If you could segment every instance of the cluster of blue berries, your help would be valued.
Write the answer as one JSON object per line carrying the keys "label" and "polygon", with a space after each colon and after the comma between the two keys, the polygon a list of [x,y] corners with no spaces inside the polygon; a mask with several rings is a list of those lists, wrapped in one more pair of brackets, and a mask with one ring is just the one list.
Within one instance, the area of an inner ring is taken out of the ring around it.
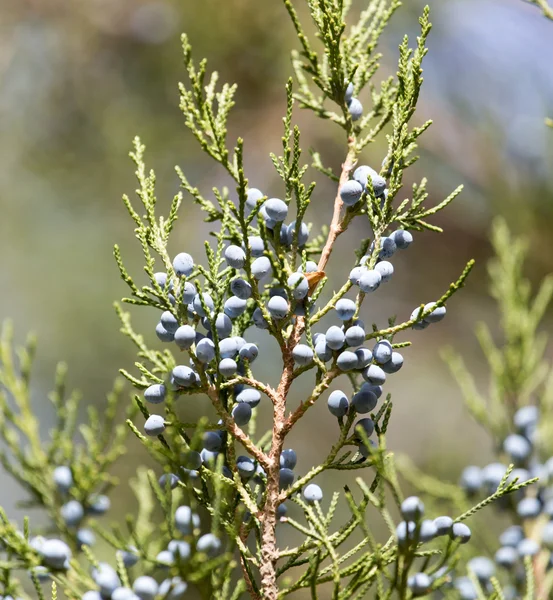
{"label": "cluster of blue berries", "polygon": [[117,571],[107,563],[100,562],[92,571],[92,577],[99,589],[85,592],[82,597],[83,600],[154,600],[158,599],[171,600],[177,600],[184,597],[187,590],[187,583],[177,576],[165,579],[159,584],[153,577],[144,575],[136,578],[130,587],[123,586]]}
{"label": "cluster of blue berries", "polygon": [[[185,596],[188,586],[187,582],[178,576],[166,578],[160,583],[150,576],[140,576],[134,580],[131,587],[123,586],[120,578],[115,569],[106,563],[100,563],[98,568],[92,569],[92,577],[99,589],[86,592],[83,596],[83,600],[154,600],[159,597],[168,600],[176,600]],[[156,557],[156,564],[163,570],[175,565],[181,566],[190,561],[194,555],[199,555],[201,561],[215,558],[222,553],[222,542],[218,537],[211,533],[199,535],[200,523],[200,518],[188,505],[182,505],[176,509],[174,517],[175,529],[186,539],[172,539],[165,550],[160,551]],[[126,568],[132,568],[139,560],[139,553],[135,547],[130,547],[126,550],[118,551],[123,563]]]}
{"label": "cluster of blue berries", "polygon": [[[506,436],[502,444],[502,451],[514,467],[507,480],[522,482],[539,477],[538,485],[530,485],[499,499],[498,507],[505,511],[510,511],[516,524],[505,529],[499,537],[499,547],[493,561],[486,557],[475,557],[468,565],[477,577],[483,589],[491,589],[490,578],[495,575],[498,567],[507,574],[508,585],[504,586],[505,598],[519,598],[520,586],[525,583],[524,558],[536,556],[542,549],[550,555],[553,548],[553,488],[548,485],[553,476],[553,457],[542,463],[539,459],[535,445],[539,418],[538,408],[532,404],[521,408],[515,413],[513,423],[515,432]],[[508,465],[494,461],[482,468],[472,465],[465,468],[461,474],[460,485],[469,497],[493,494],[507,474]],[[455,583],[462,600],[472,600],[477,598],[477,592],[468,577],[459,577]],[[536,527],[540,520],[544,522],[542,527]],[[553,562],[549,557],[549,565],[553,568]]]}
{"label": "cluster of blue berries", "polygon": [[60,509],[61,516],[66,526],[71,530],[75,529],[77,542],[81,545],[92,546],[95,542],[95,536],[92,530],[81,526],[87,516],[100,516],[106,513],[110,509],[111,503],[109,497],[103,494],[94,494],[82,501],[74,499],[69,499],[74,485],[73,477],[71,469],[67,465],[62,465],[55,468],[52,475],[55,486],[62,498],[66,500]]}
{"label": "cluster of blue berries", "polygon": [[[412,496],[405,499],[401,505],[401,514],[404,520],[400,522],[396,529],[396,536],[400,552],[405,553],[413,552],[420,544],[428,543],[437,538],[446,536],[453,542],[464,544],[471,539],[471,530],[467,525],[461,522],[455,522],[450,516],[440,516],[434,519],[423,519],[425,508],[423,502],[416,496]],[[408,578],[407,585],[414,597],[427,595],[433,587],[436,581],[442,579],[447,572],[444,568],[434,569],[430,567],[428,573],[422,571],[411,574]]]}

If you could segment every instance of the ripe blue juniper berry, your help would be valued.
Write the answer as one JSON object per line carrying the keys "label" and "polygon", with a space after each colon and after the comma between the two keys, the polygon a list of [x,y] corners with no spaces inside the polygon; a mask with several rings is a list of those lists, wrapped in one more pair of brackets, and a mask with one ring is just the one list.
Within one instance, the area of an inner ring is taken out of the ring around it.
{"label": "ripe blue juniper berry", "polygon": [[[549,597],[552,582],[545,577],[553,544],[551,521],[538,530],[538,525],[553,516],[549,479],[553,469],[536,442],[539,410],[527,402],[527,381],[521,376],[508,405],[510,420],[496,414],[488,420],[477,397],[466,398],[471,411],[492,433],[511,463],[466,468],[455,492],[400,462],[402,474],[426,495],[403,498],[393,457],[385,448],[392,407],[391,394],[384,395],[388,377],[400,371],[409,342],[395,339],[404,332],[423,329],[444,319],[449,298],[462,287],[472,267],[472,260],[440,298],[416,305],[410,316],[366,325],[371,316],[364,298],[394,279],[394,256],[409,249],[419,231],[441,231],[429,221],[458,195],[460,188],[429,209],[425,181],[413,186],[411,197],[402,198],[403,172],[416,161],[417,139],[431,124],[411,125],[423,79],[421,67],[430,28],[428,7],[420,18],[421,34],[412,50],[406,37],[400,45],[397,76],[376,83],[378,38],[399,6],[398,0],[371,0],[354,25],[347,27],[349,4],[327,0],[308,6],[323,49],[316,51],[290,0],[283,0],[301,45],[293,54],[294,80],[287,83],[282,156],[270,156],[282,183],[267,190],[259,180],[250,185],[244,167],[244,141],[228,146],[227,126],[237,86],[219,83],[215,72],[209,78],[205,61],[194,63],[187,37],[182,38],[188,82],[179,86],[185,123],[206,153],[233,179],[233,189],[214,189],[214,200],[206,198],[177,167],[183,190],[213,225],[212,240],[205,243],[205,257],[191,247],[169,253],[169,238],[185,195],[175,195],[166,218],[158,216],[154,174],[145,169],[143,144],[136,138],[131,156],[136,165],[140,211],[124,196],[145,260],[146,284],[140,284],[126,271],[119,246],[114,253],[122,277],[132,293],[123,302],[156,309],[159,321],[151,327],[159,342],[150,347],[132,327],[130,315],[117,305],[123,331],[138,348],[137,373],[120,372],[138,391],[120,424],[121,381],[109,396],[103,416],[91,409],[79,444],[74,441],[78,396],[66,396],[63,365],[59,368],[52,400],[60,420],[47,444],[40,441],[38,423],[30,408],[29,372],[35,347],[32,341],[19,354],[19,368],[13,364],[10,327],[5,327],[0,349],[1,433],[11,455],[1,454],[2,464],[47,512],[53,526],[44,532],[25,521],[22,532],[0,512],[0,539],[7,558],[0,565],[3,598],[21,596],[20,572],[28,574],[37,598],[44,599],[46,586],[75,600],[180,599],[193,587],[205,598],[277,600],[309,588],[311,597],[401,599],[431,595],[467,598],[506,597]],[[313,152],[313,167],[336,185],[330,224],[317,231],[308,221],[310,204],[327,202],[305,178],[309,167],[301,163],[300,132],[292,123],[295,103],[343,132],[344,158],[339,173],[325,166],[319,153]],[[132,484],[139,510],[125,525],[108,527],[97,519],[110,510],[109,490],[116,482],[107,469],[125,450],[125,433],[133,431],[159,466],[158,472],[141,468]],[[493,501],[516,516],[515,524],[502,533],[494,560],[508,575],[502,592],[491,558],[465,554],[473,533],[464,521]],[[325,404],[336,420],[336,435],[320,463],[310,467],[286,442],[295,427],[312,428]],[[354,220],[365,220],[369,236],[361,241],[346,276],[328,283],[333,246]],[[324,471],[365,471],[343,495],[348,516],[337,526],[339,492],[314,482]],[[275,364],[275,358],[250,336],[258,328],[279,347],[279,382],[275,387],[259,380],[255,373],[262,360]],[[211,414],[191,422],[183,396],[207,396],[212,406]],[[297,530],[303,539],[299,546],[282,548],[276,541],[278,523]],[[365,513],[371,507],[380,513],[389,537],[377,543]],[[388,127],[387,155],[369,161],[367,147]],[[312,392],[298,403],[294,383],[308,372],[315,377]],[[496,233],[497,254],[504,259],[514,245],[500,226]],[[99,562],[91,549],[99,534],[113,550]],[[270,430],[257,434],[258,411],[273,414]],[[542,368],[534,355],[519,370],[528,378]],[[547,282],[534,316],[541,316],[553,289]],[[468,376],[458,359],[449,359],[462,385]],[[517,307],[521,316],[529,317],[528,297]],[[515,270],[509,274],[513,291],[523,275]],[[543,485],[526,488],[535,475],[545,475]],[[517,342],[533,335],[528,329],[514,332]],[[514,297],[502,290],[494,294],[500,300]],[[448,499],[453,517],[442,513]],[[504,353],[512,361],[514,343]],[[22,450],[19,434],[29,443]],[[522,347],[523,361],[531,354]]]}

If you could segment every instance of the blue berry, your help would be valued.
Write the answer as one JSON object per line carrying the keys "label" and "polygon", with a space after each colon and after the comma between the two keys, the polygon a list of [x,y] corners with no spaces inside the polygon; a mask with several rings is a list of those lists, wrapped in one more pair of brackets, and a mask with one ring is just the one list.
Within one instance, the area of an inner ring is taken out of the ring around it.
{"label": "blue berry", "polygon": [[279,475],[279,483],[280,489],[285,489],[291,486],[294,480],[295,476],[292,470],[288,468],[280,468]]}
{"label": "blue berry", "polygon": [[158,567],[167,569],[175,564],[175,558],[173,554],[167,550],[163,550],[157,554],[155,560],[158,564]]}
{"label": "blue berry", "polygon": [[108,496],[103,494],[99,494],[91,498],[87,511],[92,514],[99,515],[105,514],[111,507],[111,502]]}
{"label": "blue berry", "polygon": [[354,86],[352,82],[349,82],[347,85],[346,90],[344,94],[344,100],[346,104],[350,103],[353,97],[354,91]]}
{"label": "blue berry", "polygon": [[269,299],[267,305],[267,309],[272,318],[276,320],[280,320],[286,317],[289,312],[290,306],[286,299],[281,296],[276,295]]}
{"label": "blue berry", "polygon": [[379,258],[382,259],[390,258],[396,252],[397,248],[395,241],[390,237],[384,236],[380,238],[380,245]]}
{"label": "blue berry", "polygon": [[305,276],[301,273],[295,272],[289,277],[287,281],[288,286],[291,288],[292,296],[296,299],[302,299],[306,297],[308,293],[309,289],[309,284]]}
{"label": "blue berry", "polygon": [[176,488],[180,480],[176,474],[172,473],[164,473],[159,477],[158,483],[161,488],[165,489],[167,482],[169,482],[169,488],[172,490]]}
{"label": "blue berry", "polygon": [[223,359],[228,358],[233,358],[238,352],[237,344],[236,339],[229,337],[222,339],[219,343],[219,351],[220,355]]}
{"label": "blue berry", "polygon": [[192,326],[188,325],[183,325],[176,330],[174,334],[174,340],[177,345],[180,349],[186,350],[190,349],[196,340],[196,332]]}
{"label": "blue berry", "polygon": [[390,236],[396,244],[397,248],[401,249],[405,249],[413,242],[413,237],[411,233],[405,230],[400,229],[391,233]]}
{"label": "blue berry", "polygon": [[416,496],[410,496],[403,501],[401,505],[401,513],[403,518],[408,521],[417,521],[423,516],[424,512],[424,505],[420,498]]}
{"label": "blue berry", "polygon": [[344,183],[340,189],[340,196],[343,203],[347,206],[352,206],[356,204],[360,199],[364,190],[363,186],[359,182],[354,180],[351,180]]}
{"label": "blue berry", "polygon": [[369,270],[367,268],[361,276],[358,283],[360,290],[364,293],[369,293],[373,292],[378,288],[380,284],[382,279],[381,274],[377,271],[373,269]]}
{"label": "blue berry", "polygon": [[73,527],[77,525],[83,519],[84,515],[84,510],[82,504],[76,500],[71,500],[60,507],[60,513],[63,519],[68,527]]}
{"label": "blue berry", "polygon": [[187,366],[183,365],[178,365],[173,369],[172,374],[173,380],[176,385],[180,387],[191,387],[197,383],[198,378],[194,370]]}
{"label": "blue berry", "polygon": [[320,360],[324,362],[327,362],[331,360],[333,356],[333,352],[331,348],[327,345],[326,340],[323,335],[323,338],[316,342],[315,347],[315,352]]}
{"label": "blue berry", "polygon": [[204,448],[200,453],[201,458],[203,463],[206,467],[212,469],[215,465],[217,460],[218,454],[217,452],[212,452]]}
{"label": "blue berry", "polygon": [[329,411],[336,417],[343,417],[347,414],[349,407],[349,402],[348,398],[344,392],[336,390],[329,395],[327,403]]}
{"label": "blue berry", "polygon": [[381,340],[374,345],[373,352],[373,356],[376,362],[382,365],[386,363],[390,360],[393,351],[391,343],[387,340]]}
{"label": "blue berry", "polygon": [[253,277],[258,280],[262,280],[273,274],[272,273],[272,267],[269,259],[265,256],[262,256],[255,259],[252,263],[251,268],[251,272]]}
{"label": "blue berry", "polygon": [[427,594],[432,584],[431,578],[426,573],[420,572],[412,575],[408,577],[407,585],[410,590],[414,596],[421,596]]}
{"label": "blue berry", "polygon": [[159,595],[165,600],[178,600],[182,598],[186,592],[189,585],[179,577],[175,576],[170,579],[165,579],[159,586]]}
{"label": "blue berry", "polygon": [[365,188],[367,188],[370,175],[375,196],[380,196],[384,191],[386,187],[386,180],[382,177],[374,170],[368,166],[360,166],[354,171],[353,178],[361,184]]}
{"label": "blue berry", "polygon": [[255,188],[251,188],[247,191],[246,200],[246,208],[251,212],[255,208],[257,204],[264,196],[264,195],[259,189]]}
{"label": "blue berry", "polygon": [[521,557],[531,556],[535,556],[540,550],[538,543],[534,540],[529,538],[524,539],[518,544],[517,549],[518,552]]}
{"label": "blue berry", "polygon": [[380,365],[383,371],[388,374],[392,374],[398,372],[402,368],[404,361],[403,357],[399,352],[392,352],[390,360],[384,364]]}
{"label": "blue berry", "polygon": [[348,321],[352,319],[356,311],[356,305],[354,301],[349,299],[341,298],[336,304],[335,308],[338,318],[343,321]]}
{"label": "blue berry", "polygon": [[527,431],[533,429],[537,426],[539,418],[539,411],[536,405],[528,405],[518,409],[514,416],[513,423],[518,431],[526,435]]}
{"label": "blue berry", "polygon": [[166,287],[167,279],[167,274],[164,272],[157,272],[155,273],[154,274],[154,279],[159,286],[163,289]]}
{"label": "blue berry", "polygon": [[355,438],[362,442],[362,440],[358,432],[359,428],[363,430],[367,438],[371,436],[374,431],[374,422],[369,418],[363,418],[356,422],[354,429],[355,433]]}
{"label": "blue berry", "polygon": [[335,326],[331,326],[327,331],[325,335],[326,345],[333,350],[338,350],[342,348],[345,342],[345,335],[343,331],[339,327]]}
{"label": "blue berry", "polygon": [[223,440],[220,432],[214,431],[206,431],[202,437],[202,444],[204,448],[211,452],[215,452],[219,451],[222,445]]}
{"label": "blue berry", "polygon": [[157,336],[160,341],[168,343],[173,341],[174,339],[174,334],[166,330],[160,322],[156,326],[155,331]]}
{"label": "blue berry", "polygon": [[[499,537],[499,541],[502,546],[517,547],[520,542],[524,539],[524,532],[521,526],[515,525],[507,528]],[[553,540],[553,526],[551,531],[552,535],[552,542]]]}
{"label": "blue berry", "polygon": [[363,378],[369,383],[375,385],[383,385],[386,380],[386,375],[382,368],[376,365],[372,364],[365,369],[362,373]]}
{"label": "blue berry", "polygon": [[94,581],[100,589],[100,593],[102,597],[111,597],[111,595],[116,588],[120,587],[121,583],[116,571],[108,564],[100,561],[98,568],[94,567],[91,574]]}
{"label": "blue berry", "polygon": [[360,119],[362,115],[363,111],[363,107],[360,101],[356,98],[352,98],[348,105],[348,110],[351,116],[352,121],[356,121]]}
{"label": "blue berry", "polygon": [[430,324],[426,319],[418,320],[424,309],[417,307],[412,312],[409,319],[410,321],[417,320],[412,327],[415,330],[421,330],[426,328]]}
{"label": "blue berry", "polygon": [[376,394],[372,390],[370,384],[364,383],[358,392],[354,394],[352,401],[352,405],[355,411],[360,414],[366,414],[374,410],[378,400]]}
{"label": "blue berry", "polygon": [[297,457],[296,452],[292,449],[286,449],[282,451],[280,458],[280,467],[283,468],[294,469],[297,463]]}
{"label": "blue berry", "polygon": [[129,588],[123,587],[118,587],[111,593],[111,600],[138,600],[139,597]]}
{"label": "blue berry", "polygon": [[357,285],[359,285],[360,280],[362,276],[367,270],[364,266],[358,266],[353,268],[350,272],[349,276],[349,280],[352,284]]}
{"label": "blue berry", "polygon": [[345,340],[347,345],[351,347],[355,347],[359,346],[363,344],[365,340],[365,331],[362,327],[358,326],[352,326],[347,329],[345,333]]}
{"label": "blue berry", "polygon": [[134,581],[133,586],[133,590],[136,595],[142,600],[154,600],[158,592],[159,587],[155,579],[149,576],[140,576]]}
{"label": "blue berry", "polygon": [[466,524],[459,522],[455,522],[452,527],[450,535],[451,539],[458,540],[462,544],[467,543],[470,539],[472,534],[470,528]]}
{"label": "blue berry", "polygon": [[198,540],[196,546],[197,551],[205,553],[210,558],[215,558],[220,554],[222,547],[221,541],[213,534],[209,533],[201,536]]}
{"label": "blue berry", "polygon": [[244,388],[236,397],[236,401],[240,403],[245,403],[249,405],[254,409],[259,403],[261,398],[261,394],[258,390],[251,388]]}
{"label": "blue berry", "polygon": [[82,528],[77,531],[77,536],[76,534],[77,541],[80,546],[92,546],[96,543],[96,538],[92,530],[86,528]]}
{"label": "blue berry", "polygon": [[182,290],[182,300],[183,304],[188,304],[192,303],[197,293],[197,290],[193,283],[187,281],[184,284]]}
{"label": "blue berry", "polygon": [[67,466],[62,465],[55,468],[53,472],[53,480],[59,492],[66,493],[70,489],[73,484],[73,478],[72,474],[71,469]]}
{"label": "blue berry", "polygon": [[346,372],[351,371],[357,368],[358,360],[358,356],[354,352],[350,351],[342,351],[338,357],[336,363],[340,370]]}
{"label": "blue berry", "polygon": [[175,513],[175,526],[183,535],[190,535],[194,529],[199,529],[200,525],[200,519],[198,515],[192,512],[191,507],[184,505],[178,507]]}
{"label": "blue berry", "polygon": [[404,546],[408,541],[413,539],[415,534],[416,528],[416,523],[409,521],[410,522],[401,521],[396,528],[396,535],[398,542],[399,546]]}
{"label": "blue berry", "polygon": [[202,463],[202,459],[199,452],[190,450],[184,454],[183,459],[183,465],[188,469],[199,469]]}
{"label": "blue berry", "polygon": [[153,404],[157,404],[161,403],[165,400],[166,394],[166,389],[165,385],[161,384],[151,384],[144,392],[144,397],[146,401]]}
{"label": "blue berry", "polygon": [[177,276],[184,276],[188,277],[192,274],[194,267],[194,263],[193,259],[191,255],[186,253],[180,253],[173,259],[173,268]]}
{"label": "blue berry", "polygon": [[[309,237],[309,231],[307,225],[302,221],[298,234],[298,238],[297,243],[300,248],[304,246],[307,242]],[[297,224],[297,220],[288,225],[287,232],[291,244],[293,242],[296,232]]]}
{"label": "blue berry", "polygon": [[238,367],[237,363],[231,358],[223,358],[219,363],[218,368],[219,372],[225,377],[231,377],[236,374]]}
{"label": "blue berry", "polygon": [[241,359],[249,362],[253,362],[257,357],[259,352],[258,348],[255,344],[251,343],[246,343],[239,351],[239,355]]}
{"label": "blue berry", "polygon": [[[441,306],[433,309],[431,313],[423,319],[429,323],[435,323],[441,321],[445,317],[446,311],[446,306]],[[425,305],[424,310],[425,312],[433,308],[436,304],[434,301]]]}
{"label": "blue berry", "polygon": [[254,461],[250,457],[244,456],[238,456],[236,460],[236,464],[238,473],[243,480],[249,480],[255,473],[256,467]]}
{"label": "blue berry", "polygon": [[182,561],[188,560],[191,552],[189,543],[185,541],[179,540],[171,540],[168,545],[168,551],[172,553],[175,558],[179,557],[178,558]]}
{"label": "blue berry", "polygon": [[421,524],[419,535],[420,541],[424,543],[428,542],[434,539],[438,535],[438,531],[436,526],[433,520],[423,520]]}
{"label": "blue berry", "polygon": [[515,464],[524,464],[530,456],[532,451],[532,447],[529,441],[521,435],[511,434],[504,439],[503,446],[504,450]]}
{"label": "blue berry", "polygon": [[170,311],[164,311],[161,316],[160,321],[161,324],[167,332],[174,334],[179,326],[178,320],[176,318]]}
{"label": "blue berry", "polygon": [[228,265],[232,268],[236,269],[240,269],[244,266],[246,258],[246,254],[242,248],[236,245],[229,245],[224,252],[224,257]]}
{"label": "blue berry", "polygon": [[304,270],[302,266],[298,268],[298,272],[310,273],[311,272],[317,272],[318,270],[318,264],[313,261],[309,261],[309,259],[306,263],[305,269]]}
{"label": "blue berry", "polygon": [[459,594],[461,600],[478,600],[478,594],[471,580],[467,577],[461,577],[456,579],[454,583],[457,590]]}
{"label": "blue berry", "polygon": [[147,435],[152,436],[157,436],[162,434],[166,427],[164,418],[159,415],[151,415],[146,421],[144,425],[144,430]]}
{"label": "blue berry", "polygon": [[215,357],[215,345],[211,339],[207,338],[204,338],[196,344],[195,354],[199,361],[205,364],[211,362]]}
{"label": "blue berry", "polygon": [[265,248],[265,244],[262,238],[258,236],[248,236],[248,242],[250,249],[251,256],[255,258],[263,255]]}
{"label": "blue berry", "polygon": [[518,553],[515,547],[508,546],[504,546],[499,549],[496,553],[494,557],[495,562],[500,566],[509,569],[513,567],[518,561],[519,557]]}
{"label": "blue berry", "polygon": [[270,219],[276,222],[282,222],[286,219],[288,212],[288,208],[287,204],[283,201],[277,198],[271,198],[265,202],[264,207],[266,212]]}
{"label": "blue berry", "polygon": [[215,325],[216,330],[219,338],[224,338],[230,335],[232,331],[232,321],[227,315],[223,313],[219,313],[216,318]]}
{"label": "blue berry", "polygon": [[383,283],[388,282],[391,278],[394,272],[393,266],[390,262],[386,261],[379,261],[375,266],[375,270],[380,273],[381,277],[381,282]]}
{"label": "blue berry", "polygon": [[355,353],[357,357],[357,364],[356,369],[362,369],[366,367],[371,363],[372,359],[372,354],[371,350],[362,347],[355,350]]}
{"label": "blue berry", "polygon": [[238,318],[245,310],[247,305],[247,301],[236,296],[232,296],[226,300],[224,304],[224,312],[232,319]]}
{"label": "blue berry", "polygon": [[304,489],[302,493],[305,501],[310,504],[313,504],[321,501],[323,497],[323,493],[321,488],[316,484],[308,484]]}
{"label": "blue berry", "polygon": [[449,535],[453,524],[453,519],[448,516],[441,516],[434,519],[434,524],[436,527],[436,536]]}
{"label": "blue berry", "polygon": [[252,289],[250,284],[245,280],[241,278],[237,278],[231,281],[230,288],[231,292],[238,298],[242,300],[246,300],[250,298],[252,293]]}
{"label": "blue berry", "polygon": [[292,354],[295,362],[299,365],[303,366],[311,364],[313,362],[314,354],[312,349],[308,345],[304,344],[299,344],[294,347]]}
{"label": "blue berry", "polygon": [[287,506],[283,503],[284,504],[280,504],[277,509],[277,518],[282,519],[287,516]]}
{"label": "blue berry", "polygon": [[139,559],[138,552],[137,548],[133,546],[129,546],[126,550],[122,550],[118,551],[123,561],[123,564],[128,568],[132,567],[137,563]]}
{"label": "blue berry", "polygon": [[276,221],[270,218],[267,212],[265,205],[262,205],[260,209],[259,210],[259,216],[264,222],[267,229],[271,230],[271,231],[276,227],[277,223]]}
{"label": "blue berry", "polygon": [[503,478],[506,472],[507,468],[506,466],[500,463],[491,463],[483,468],[482,472],[483,482],[490,490],[495,491],[499,485]]}
{"label": "blue berry", "polygon": [[196,294],[193,301],[193,307],[195,311],[198,315],[206,318],[207,314],[202,305],[202,300],[206,307],[211,314],[214,308],[214,303],[212,298],[209,293],[205,293],[201,294]]}
{"label": "blue berry", "polygon": [[461,475],[460,482],[460,486],[469,494],[473,494],[479,491],[483,484],[482,472],[480,468],[476,466],[467,466],[463,471]]}
{"label": "blue berry", "polygon": [[243,402],[239,402],[233,407],[232,412],[232,416],[236,424],[241,427],[247,425],[251,419],[252,413],[252,408],[250,404]]}

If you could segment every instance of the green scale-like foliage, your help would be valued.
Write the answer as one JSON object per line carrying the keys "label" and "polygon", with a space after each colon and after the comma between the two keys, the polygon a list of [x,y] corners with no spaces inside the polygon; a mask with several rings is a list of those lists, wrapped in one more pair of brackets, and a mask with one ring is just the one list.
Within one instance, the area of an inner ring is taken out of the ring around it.
{"label": "green scale-like foliage", "polygon": [[[280,490],[279,465],[287,436],[297,427],[312,428],[330,385],[339,380],[352,395],[363,387],[362,368],[342,371],[336,351],[327,362],[316,353],[315,330],[322,318],[335,316],[338,302],[353,294],[356,311],[345,327],[366,314],[366,294],[349,279],[330,281],[325,274],[336,241],[355,220],[364,220],[370,235],[360,241],[349,266],[373,270],[382,257],[386,238],[395,230],[442,232],[432,219],[459,195],[461,186],[440,202],[429,205],[426,178],[404,190],[403,173],[417,161],[417,140],[432,123],[412,124],[422,84],[422,65],[431,28],[427,6],[419,19],[420,33],[412,47],[407,37],[400,43],[396,74],[379,81],[379,39],[401,3],[396,0],[371,0],[356,22],[348,25],[351,0],[307,0],[316,35],[308,35],[292,0],[283,0],[300,45],[292,53],[293,77],[285,84],[282,153],[268,156],[282,182],[278,191],[296,225],[288,241],[284,223],[270,223],[262,217],[267,195],[248,203],[249,181],[244,165],[246,141],[227,139],[237,85],[220,84],[217,72],[208,73],[206,60],[195,61],[187,36],[182,36],[186,81],[179,86],[184,123],[204,153],[223,169],[233,185],[205,191],[195,188],[181,168],[175,168],[182,187],[163,216],[156,196],[155,173],[146,169],[144,144],[136,137],[131,155],[136,168],[138,202],[123,196],[143,255],[147,283],[127,270],[121,249],[115,245],[114,256],[130,295],[122,302],[168,313],[179,323],[212,332],[214,360],[202,363],[194,344],[182,353],[148,343],[132,326],[131,314],[116,304],[122,332],[137,348],[135,367],[119,370],[135,390],[125,417],[119,409],[125,396],[118,380],[102,414],[90,409],[85,425],[77,426],[78,395],[65,393],[65,367],[59,367],[51,400],[59,420],[45,443],[31,405],[29,381],[34,342],[19,352],[19,365],[13,359],[10,328],[6,326],[0,349],[0,432],[7,448],[0,454],[2,466],[22,484],[30,497],[29,506],[43,506],[51,526],[39,531],[26,519],[22,531],[1,513],[0,536],[6,551],[0,563],[2,594],[21,595],[21,572],[29,572],[36,598],[57,597],[57,589],[75,600],[98,589],[99,558],[60,514],[69,498],[84,506],[86,522],[113,549],[109,558],[121,586],[131,588],[137,576],[176,577],[208,599],[283,598],[305,590],[314,598],[387,600],[439,593],[457,599],[459,593],[449,585],[472,553],[455,533],[422,542],[420,519],[406,544],[397,539],[403,496],[397,468],[424,493],[433,515],[446,503],[457,525],[493,503],[518,496],[537,479],[519,480],[509,465],[497,487],[473,502],[457,485],[437,481],[387,449],[386,433],[391,425],[392,397],[387,393],[369,416],[375,434],[357,426],[353,407],[340,417],[326,456]],[[499,259],[491,266],[492,293],[500,303],[506,348],[494,347],[489,329],[482,326],[478,335],[491,367],[492,383],[488,405],[458,356],[448,357],[474,417],[490,431],[497,445],[509,431],[514,412],[539,391],[545,408],[551,407],[550,370],[544,359],[545,341],[535,335],[553,291],[548,279],[532,303],[528,285],[521,282],[522,246],[511,241],[504,226],[497,226],[494,238]],[[255,320],[278,345],[278,386],[258,380],[250,360],[240,360],[234,375],[222,373],[217,319],[238,273],[252,288],[243,313],[232,320],[232,336],[246,338]],[[117,483],[108,468],[125,451],[125,432],[131,430],[157,463],[156,472],[141,467],[130,484],[137,499],[137,511],[120,524],[106,525],[89,514],[95,499]],[[204,246],[205,260],[195,262],[187,276],[177,273],[167,246],[183,203],[197,205],[213,231]],[[464,284],[474,264],[470,261],[433,304],[420,303],[409,319],[390,318],[366,330],[365,343],[389,342],[395,352],[411,344],[400,336],[412,328],[425,328]],[[299,127],[294,124],[296,107],[310,111],[325,125],[341,129],[344,158],[340,170],[327,166],[320,151],[310,148],[311,164],[303,162]],[[378,137],[388,141],[379,175],[373,170],[357,202],[347,207],[340,194],[369,147]],[[336,184],[333,219],[318,232],[309,221],[312,201],[322,202],[310,177],[314,169]],[[305,487],[324,471],[360,471],[354,486],[333,490],[323,502],[307,498]],[[308,295],[288,303],[288,313],[277,320],[267,305],[277,287],[293,300],[292,274],[308,271],[308,261],[315,261]],[[259,390],[265,401],[244,426],[234,419],[237,385]],[[261,237],[273,273],[269,283],[257,281],[249,237]],[[153,436],[143,425],[152,415],[143,393],[154,385],[165,386],[166,396],[155,412],[163,423]],[[38,535],[61,538],[71,551],[70,561],[51,566]],[[192,464],[205,444],[205,433],[222,431],[221,448],[211,462]],[[183,395],[204,396],[213,407],[212,417],[187,416]],[[478,598],[505,598],[499,580],[493,577],[486,588],[470,573]],[[313,389],[299,404],[291,400],[293,384],[307,373],[314,375]],[[302,541],[295,547],[280,547],[276,540],[276,524],[296,530]],[[195,386],[176,385],[170,378],[177,365],[190,365],[196,376]],[[54,467],[70,467],[73,483],[65,496],[53,482]],[[183,505],[204,518],[184,532],[174,513]],[[527,598],[537,598],[533,562],[525,560],[524,590]],[[245,248],[242,269],[233,268],[224,257],[229,244]],[[366,108],[356,119],[346,98],[349,83]],[[251,480],[240,475],[239,463],[244,452],[255,462],[256,474]],[[294,350],[302,342],[314,353],[311,363],[295,365]],[[416,594],[410,576],[415,572],[429,575],[427,588]],[[258,432],[257,411],[272,413],[270,429]],[[190,282],[198,293],[194,311],[182,300]],[[189,556],[168,553],[167,547],[176,540],[188,546]],[[378,514],[387,534],[380,538],[367,514]],[[372,177],[384,177],[387,193],[377,195]],[[214,552],[202,545],[208,531],[219,544]],[[295,514],[285,517],[277,511],[286,501]],[[136,556],[137,566],[125,564],[126,551]],[[301,240],[302,224],[308,227],[309,241]],[[155,597],[173,598],[170,590]]]}

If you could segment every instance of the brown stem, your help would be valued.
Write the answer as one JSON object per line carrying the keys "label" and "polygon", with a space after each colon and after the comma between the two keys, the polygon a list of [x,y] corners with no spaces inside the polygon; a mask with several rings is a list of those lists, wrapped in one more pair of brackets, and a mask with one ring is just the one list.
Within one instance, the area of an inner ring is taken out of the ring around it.
{"label": "brown stem", "polygon": [[[312,397],[286,419],[286,401],[290,387],[294,378],[294,362],[292,350],[298,344],[305,329],[305,318],[298,317],[287,343],[282,343],[281,347],[283,362],[283,369],[279,385],[273,397],[273,429],[272,444],[265,469],[267,478],[266,497],[265,503],[259,517],[261,522],[261,563],[260,568],[262,595],[264,600],[277,600],[278,591],[276,564],[279,556],[275,537],[276,521],[276,512],[281,501],[279,484],[280,476],[280,459],[286,435],[292,426],[314,402],[329,384],[335,374],[331,372],[323,380],[323,385],[317,386],[318,394],[314,393]],[[334,212],[327,239],[318,264],[318,270],[323,271],[327,264],[337,237],[344,231],[342,216],[343,204],[339,192],[343,184],[347,181],[356,161],[356,152],[355,139],[351,136],[348,140],[349,148],[347,156],[343,165],[334,206]]]}
{"label": "brown stem", "polygon": [[335,199],[333,216],[329,230],[329,233],[318,264],[318,271],[324,271],[337,238],[344,230],[342,220],[343,203],[340,194],[340,190],[344,183],[348,181],[351,171],[355,165],[357,156],[354,140],[354,138],[348,138],[349,150],[345,161],[343,164],[338,186],[337,194]]}

